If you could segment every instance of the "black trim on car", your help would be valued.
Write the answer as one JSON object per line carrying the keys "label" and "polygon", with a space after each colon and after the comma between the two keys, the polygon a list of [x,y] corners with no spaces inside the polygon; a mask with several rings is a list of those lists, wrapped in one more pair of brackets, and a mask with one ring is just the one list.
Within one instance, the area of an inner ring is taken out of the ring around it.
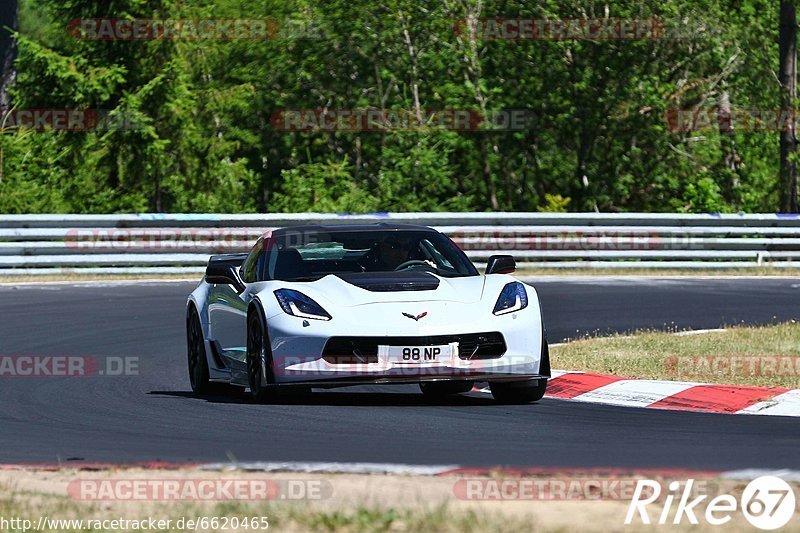
{"label": "black trim on car", "polygon": [[352,273],[338,273],[334,275],[348,283],[372,292],[392,292],[437,290],[441,281],[430,273],[417,271],[401,271],[399,272],[374,272]]}
{"label": "black trim on car", "polygon": [[464,360],[475,360],[496,359],[502,357],[506,352],[507,347],[502,332],[475,333],[405,337],[400,336],[374,337],[333,337],[328,340],[323,351],[323,359],[330,364],[378,363],[378,345],[399,346],[429,346],[449,344],[453,342],[459,343],[459,359]]}

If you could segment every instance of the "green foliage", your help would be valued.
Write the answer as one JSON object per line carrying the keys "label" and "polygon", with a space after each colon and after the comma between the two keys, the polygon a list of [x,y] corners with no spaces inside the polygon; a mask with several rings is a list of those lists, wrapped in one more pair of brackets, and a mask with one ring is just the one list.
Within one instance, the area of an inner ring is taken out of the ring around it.
{"label": "green foliage", "polygon": [[[619,0],[607,6],[586,0],[549,0],[537,3],[464,0],[332,0],[320,3],[307,0],[204,0],[189,3],[176,0],[22,0],[14,106],[23,109],[98,109],[112,111],[133,121],[133,129],[89,132],[19,132],[1,137],[0,213],[46,212],[223,211],[231,212],[504,210],[561,212],[566,210],[715,212],[776,211],[778,203],[778,133],[770,132],[670,131],[664,115],[671,109],[716,109],[726,93],[734,109],[775,109],[781,106],[777,84],[777,3],[760,0]],[[272,114],[284,109],[417,109],[426,110],[530,110],[533,120],[525,131],[336,131],[284,132],[271,125]],[[248,41],[96,41],[75,39],[66,31],[69,21],[78,18],[272,18],[283,27],[311,24],[317,34]],[[475,41],[454,30],[454,21],[468,17],[661,19],[670,38],[637,40]]]}
{"label": "green foliage", "polygon": [[351,169],[347,162],[312,163],[301,164],[291,169],[284,170],[282,174],[282,191],[277,193],[270,205],[275,212],[330,212],[363,213],[375,211],[376,201],[353,183]]}
{"label": "green foliage", "polygon": [[568,205],[571,201],[570,197],[564,198],[559,194],[553,195],[549,194],[545,194],[545,204],[541,206],[537,207],[537,211],[542,212],[558,213],[567,212]]}

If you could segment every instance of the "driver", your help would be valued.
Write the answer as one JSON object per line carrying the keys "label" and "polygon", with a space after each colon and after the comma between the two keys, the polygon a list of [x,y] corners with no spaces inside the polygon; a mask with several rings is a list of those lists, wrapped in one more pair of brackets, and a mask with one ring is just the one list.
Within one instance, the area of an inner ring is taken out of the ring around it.
{"label": "driver", "polygon": [[408,261],[411,247],[411,243],[406,240],[400,239],[396,237],[389,237],[380,243],[378,247],[377,270],[392,271],[404,262]]}

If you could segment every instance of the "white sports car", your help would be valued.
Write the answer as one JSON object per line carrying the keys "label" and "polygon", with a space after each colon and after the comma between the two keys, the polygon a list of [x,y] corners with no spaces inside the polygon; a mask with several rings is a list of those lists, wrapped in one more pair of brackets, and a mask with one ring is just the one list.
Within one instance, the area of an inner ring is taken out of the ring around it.
{"label": "white sports car", "polygon": [[254,401],[265,402],[317,388],[367,384],[418,383],[424,395],[439,396],[471,391],[474,382],[488,382],[495,400],[505,403],[526,403],[543,398],[551,371],[537,291],[508,275],[516,269],[513,257],[504,254],[490,257],[485,275],[481,275],[463,252],[445,235],[424,226],[379,224],[370,225],[292,227],[273,231],[260,237],[250,253],[212,256],[203,280],[189,298],[187,308],[188,365],[192,389],[198,393],[208,392],[218,384],[248,388]]}

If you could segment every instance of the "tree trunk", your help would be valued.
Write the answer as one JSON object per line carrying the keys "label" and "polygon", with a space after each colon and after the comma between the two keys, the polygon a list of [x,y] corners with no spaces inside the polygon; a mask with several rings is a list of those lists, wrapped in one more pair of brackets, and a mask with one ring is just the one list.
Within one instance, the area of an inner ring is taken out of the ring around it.
{"label": "tree trunk", "polygon": [[[14,67],[14,62],[16,58],[16,44],[10,33],[18,29],[18,0],[3,0],[0,4],[0,110],[8,109],[11,105],[8,90],[15,80],[16,74]],[[0,147],[0,184],[4,176],[4,147]]]}
{"label": "tree trunk", "polygon": [[[797,52],[796,48],[797,30],[796,10],[792,0],[781,0],[780,5],[779,45],[780,53],[780,68],[779,77],[782,93],[782,109],[792,117],[794,116],[795,102],[797,94]],[[788,159],[796,152],[797,138],[794,119],[787,121],[786,129],[780,132],[780,168],[781,190],[781,211],[785,213],[798,213],[798,182],[797,163]]]}
{"label": "tree trunk", "polygon": [[492,210],[496,211],[500,210],[499,202],[496,193],[492,178],[492,169],[488,144],[488,140],[484,136],[480,141],[480,149],[482,165],[482,172],[483,178],[487,191],[487,197]]}
{"label": "tree trunk", "polygon": [[740,186],[739,174],[741,167],[741,158],[738,153],[735,140],[735,132],[732,121],[732,109],[729,92],[725,89],[721,94],[719,100],[718,110],[721,117],[728,117],[727,121],[719,120],[719,127],[724,168],[730,172],[723,184],[727,202],[735,202],[736,198],[735,191]]}
{"label": "tree trunk", "polygon": [[[474,29],[471,25],[466,25],[467,31],[464,37],[457,33],[456,40],[465,65],[464,80],[472,85],[475,102],[479,105],[480,117],[485,120],[488,115],[487,110],[489,98],[483,94],[481,87],[482,68],[477,36]],[[500,207],[495,188],[492,175],[491,153],[494,149],[494,143],[491,149],[487,132],[477,133],[481,158],[483,180],[486,188],[487,201],[492,210],[499,211]],[[467,19],[477,19],[482,12],[483,0],[474,0],[457,7],[456,3],[444,2],[449,13],[454,14],[461,11],[462,6],[466,11],[461,14]]]}
{"label": "tree trunk", "polygon": [[10,33],[18,29],[18,0],[3,0],[0,3],[0,108],[6,108],[10,107],[10,102],[8,94],[8,90],[15,80],[16,74],[14,67],[14,62],[16,58],[16,44]]}

